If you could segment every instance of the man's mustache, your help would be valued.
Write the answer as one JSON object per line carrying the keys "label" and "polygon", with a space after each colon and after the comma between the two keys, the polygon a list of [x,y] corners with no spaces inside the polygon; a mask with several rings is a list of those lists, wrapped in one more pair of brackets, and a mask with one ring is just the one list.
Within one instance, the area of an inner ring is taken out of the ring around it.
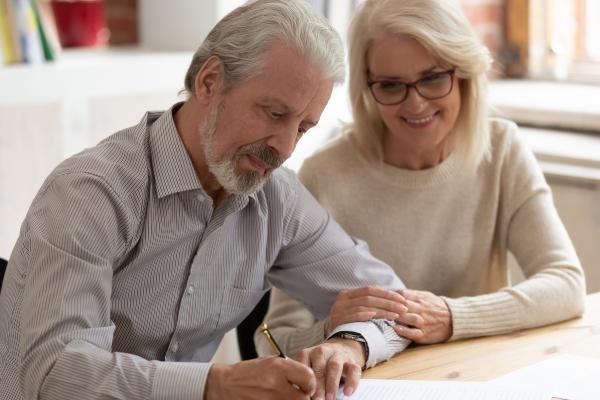
{"label": "man's mustache", "polygon": [[285,158],[279,155],[277,151],[268,146],[264,144],[259,143],[255,143],[244,146],[238,153],[238,157],[245,155],[251,155],[259,159],[272,169],[275,169],[281,166],[285,160]]}

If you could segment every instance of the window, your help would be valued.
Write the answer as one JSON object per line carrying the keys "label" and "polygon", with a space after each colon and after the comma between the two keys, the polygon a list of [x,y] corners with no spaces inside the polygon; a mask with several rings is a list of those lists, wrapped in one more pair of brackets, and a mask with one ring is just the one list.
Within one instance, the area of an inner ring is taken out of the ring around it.
{"label": "window", "polygon": [[534,78],[550,79],[592,83],[600,83],[600,0],[531,0],[529,6],[529,23],[530,27],[529,38],[529,75]]}

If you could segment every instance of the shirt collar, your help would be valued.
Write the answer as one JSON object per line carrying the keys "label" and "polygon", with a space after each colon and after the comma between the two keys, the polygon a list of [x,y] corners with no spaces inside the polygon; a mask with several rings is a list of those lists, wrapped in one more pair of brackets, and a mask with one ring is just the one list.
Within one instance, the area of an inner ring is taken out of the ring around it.
{"label": "shirt collar", "polygon": [[149,136],[152,164],[157,194],[159,198],[180,192],[200,189],[205,197],[206,195],[197,177],[191,160],[176,128],[172,113],[179,108],[182,103],[178,103],[165,112],[148,112],[146,121],[149,126]]}
{"label": "shirt collar", "polygon": [[[190,157],[183,143],[175,125],[173,115],[183,103],[175,103],[169,110],[162,112],[148,112],[146,118],[149,127],[151,159],[158,198],[161,198],[175,193],[193,190],[198,190],[205,199],[209,198],[198,179]],[[243,208],[248,204],[249,200],[253,203],[258,201],[257,195],[263,188],[248,196],[231,195],[231,200],[236,210]]]}

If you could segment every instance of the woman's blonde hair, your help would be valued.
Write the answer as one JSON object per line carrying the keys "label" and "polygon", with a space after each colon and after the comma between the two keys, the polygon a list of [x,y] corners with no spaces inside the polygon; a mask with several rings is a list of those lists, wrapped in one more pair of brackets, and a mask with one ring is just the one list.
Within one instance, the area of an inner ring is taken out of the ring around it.
{"label": "woman's blonde hair", "polygon": [[350,69],[349,88],[354,120],[346,129],[346,133],[354,136],[365,157],[371,162],[381,162],[383,158],[382,139],[385,127],[377,109],[377,105],[369,89],[367,81],[367,52],[373,40],[386,35],[407,35],[417,40],[442,66],[454,68],[461,85],[461,108],[454,128],[455,142],[454,152],[459,152],[466,166],[477,166],[489,152],[490,138],[488,117],[489,113],[487,90],[488,83],[486,74],[492,62],[488,49],[482,45],[460,7],[454,0],[366,0],[359,8],[354,16],[349,29],[349,59]]}

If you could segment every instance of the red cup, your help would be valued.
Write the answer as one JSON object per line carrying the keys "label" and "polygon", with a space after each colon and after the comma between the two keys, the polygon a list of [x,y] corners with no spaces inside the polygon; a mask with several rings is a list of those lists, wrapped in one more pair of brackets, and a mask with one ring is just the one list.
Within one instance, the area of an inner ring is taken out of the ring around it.
{"label": "red cup", "polygon": [[106,26],[103,1],[101,0],[52,0],[51,4],[55,19],[60,42],[63,47],[94,47],[107,45],[109,32]]}

